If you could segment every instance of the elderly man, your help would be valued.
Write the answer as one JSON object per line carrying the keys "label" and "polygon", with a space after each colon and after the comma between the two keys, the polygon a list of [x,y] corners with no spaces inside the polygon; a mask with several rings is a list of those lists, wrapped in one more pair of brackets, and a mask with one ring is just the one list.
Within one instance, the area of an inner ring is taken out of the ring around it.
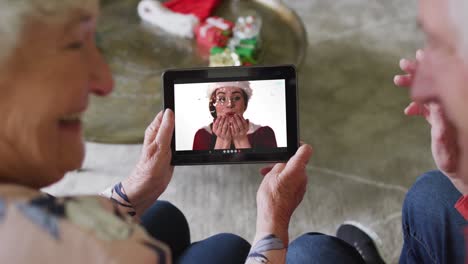
{"label": "elderly man", "polygon": [[403,210],[404,247],[400,259],[401,263],[463,263],[467,254],[462,229],[466,228],[468,216],[468,158],[468,119],[465,113],[468,109],[466,105],[468,98],[468,30],[466,22],[468,11],[468,2],[461,0],[420,0],[420,24],[427,36],[427,45],[424,51],[418,52],[416,61],[401,60],[401,66],[409,75],[396,77],[395,82],[402,86],[411,86],[411,96],[414,101],[406,110],[407,115],[423,115],[431,125],[432,145],[433,155],[440,172],[431,172],[421,177],[410,190],[406,198]]}
{"label": "elderly man", "polygon": [[[463,234],[468,222],[468,119],[466,113],[468,109],[468,39],[468,2],[463,0],[419,0],[419,22],[427,37],[427,47],[417,52],[416,61],[402,59],[399,66],[408,74],[395,76],[395,84],[402,87],[409,87],[413,101],[405,110],[405,114],[412,116],[423,116],[431,126],[432,154],[439,170],[427,173],[419,178],[407,194],[403,207],[403,222],[404,244],[399,263],[464,263],[467,254],[465,240]],[[357,246],[367,263],[380,263],[375,248],[366,235],[356,227],[347,225],[340,229],[337,236]]]}

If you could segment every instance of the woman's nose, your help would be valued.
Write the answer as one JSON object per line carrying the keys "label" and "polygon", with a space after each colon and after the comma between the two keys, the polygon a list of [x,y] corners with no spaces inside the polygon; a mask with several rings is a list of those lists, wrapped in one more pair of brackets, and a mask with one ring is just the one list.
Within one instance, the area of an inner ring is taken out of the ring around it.
{"label": "woman's nose", "polygon": [[227,106],[230,108],[234,107],[233,101],[231,99],[228,99],[227,103],[228,102]]}
{"label": "woman's nose", "polygon": [[93,45],[92,50],[90,56],[91,57],[90,64],[91,71],[90,74],[90,89],[93,94],[100,96],[105,96],[111,93],[113,89],[114,85],[114,81],[108,64],[104,59],[102,55],[95,45]]}

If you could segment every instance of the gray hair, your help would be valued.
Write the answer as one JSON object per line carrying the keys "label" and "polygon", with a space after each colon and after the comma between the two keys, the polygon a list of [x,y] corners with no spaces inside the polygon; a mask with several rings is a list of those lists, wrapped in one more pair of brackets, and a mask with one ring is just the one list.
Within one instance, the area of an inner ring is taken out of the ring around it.
{"label": "gray hair", "polygon": [[32,17],[36,17],[47,23],[64,23],[66,18],[70,15],[69,11],[76,9],[89,11],[93,13],[97,12],[99,4],[99,0],[0,0],[0,65],[10,56],[18,42],[21,33],[28,18]]}
{"label": "gray hair", "polygon": [[448,0],[449,10],[449,16],[457,33],[457,44],[456,42],[457,48],[457,52],[459,52],[463,59],[468,63],[468,1],[464,0]]}

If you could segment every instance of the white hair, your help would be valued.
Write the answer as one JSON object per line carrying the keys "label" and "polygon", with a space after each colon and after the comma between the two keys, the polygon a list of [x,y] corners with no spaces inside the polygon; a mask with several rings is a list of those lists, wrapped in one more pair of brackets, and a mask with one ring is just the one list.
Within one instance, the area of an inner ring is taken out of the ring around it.
{"label": "white hair", "polygon": [[467,63],[468,61],[468,1],[464,0],[448,0],[449,10],[449,16],[452,21],[453,25],[455,28],[457,35],[457,50]]}
{"label": "white hair", "polygon": [[10,56],[18,42],[18,40],[28,19],[28,18],[35,17],[47,23],[64,23],[66,18],[70,15],[69,11],[77,9],[89,11],[94,14],[98,11],[99,0],[0,0],[0,65]]}

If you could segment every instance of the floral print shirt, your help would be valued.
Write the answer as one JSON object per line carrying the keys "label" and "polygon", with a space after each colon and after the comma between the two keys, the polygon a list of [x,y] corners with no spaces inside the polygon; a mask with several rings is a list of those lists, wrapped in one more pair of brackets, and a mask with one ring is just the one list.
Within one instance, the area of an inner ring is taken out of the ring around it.
{"label": "floral print shirt", "polygon": [[171,263],[171,255],[168,247],[150,237],[146,232],[128,212],[128,207],[123,206],[115,199],[96,196],[70,197],[57,198],[40,192],[36,190],[16,185],[0,184],[0,263],[145,263]]}

